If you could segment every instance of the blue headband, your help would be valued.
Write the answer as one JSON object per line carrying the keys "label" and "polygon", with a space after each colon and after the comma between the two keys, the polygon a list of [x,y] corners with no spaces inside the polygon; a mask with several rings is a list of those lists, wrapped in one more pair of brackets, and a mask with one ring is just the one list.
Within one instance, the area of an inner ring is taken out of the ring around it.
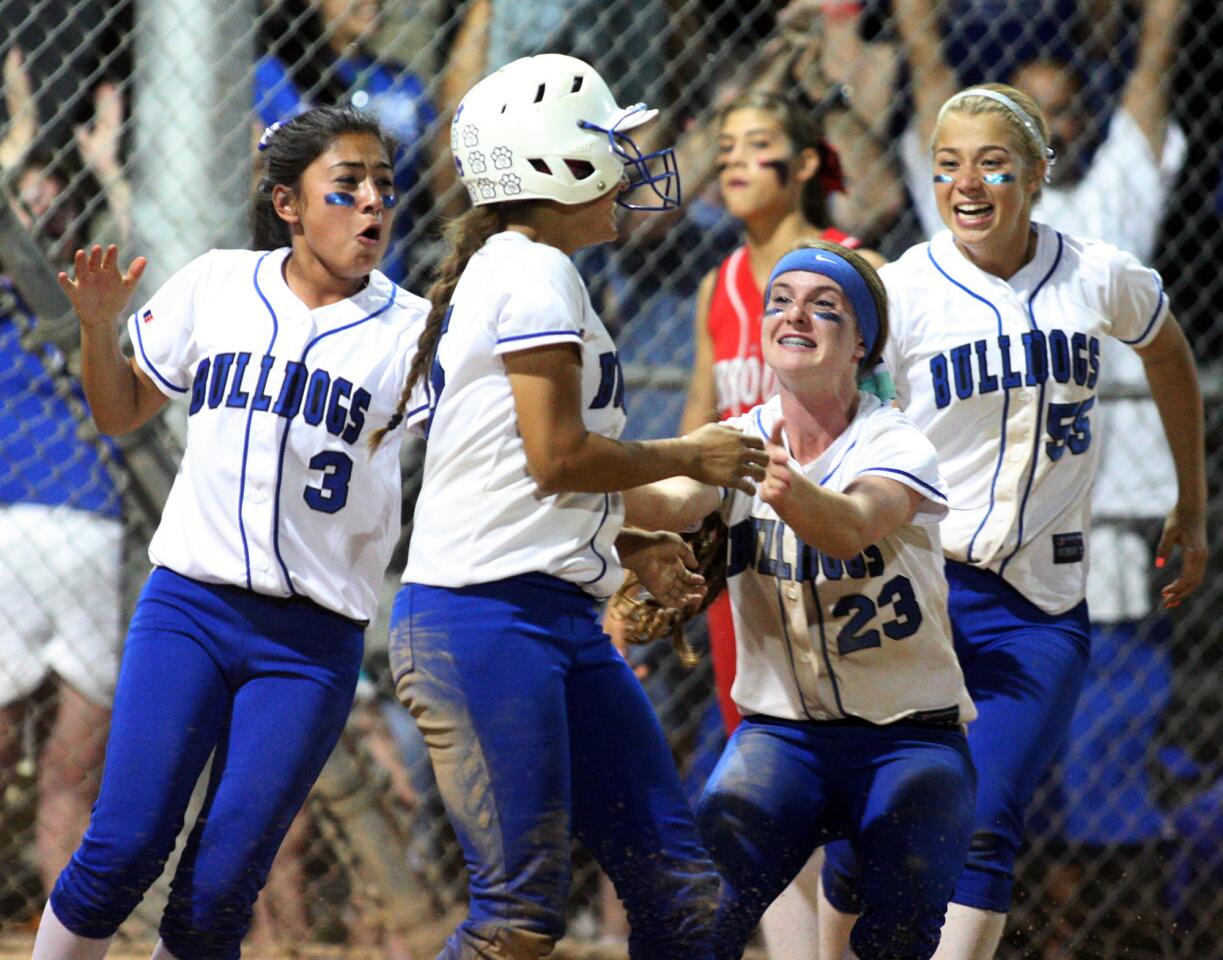
{"label": "blue headband", "polygon": [[858,271],[843,257],[822,248],[800,248],[784,255],[774,268],[768,280],[765,297],[766,310],[771,297],[772,286],[779,276],[790,271],[803,271],[818,274],[835,280],[846,294],[852,306],[866,349],[865,356],[869,357],[879,336],[880,324],[876,303],[865,281]]}

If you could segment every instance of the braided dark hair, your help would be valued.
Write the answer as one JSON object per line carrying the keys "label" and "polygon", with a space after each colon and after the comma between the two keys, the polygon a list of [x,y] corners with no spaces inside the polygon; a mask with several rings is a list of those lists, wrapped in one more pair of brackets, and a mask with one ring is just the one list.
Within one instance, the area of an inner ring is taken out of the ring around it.
{"label": "braided dark hair", "polygon": [[[444,234],[448,252],[437,268],[434,281],[426,293],[431,308],[397,406],[393,423],[405,412],[414,387],[430,369],[440,341],[443,322],[456,286],[470,259],[491,236],[505,229],[504,204],[494,203],[470,209],[447,225]],[[372,432],[369,442],[371,449],[376,449],[390,428],[384,427]]]}
{"label": "braided dark hair", "polygon": [[373,114],[348,106],[329,106],[311,109],[265,132],[257,161],[259,176],[251,206],[252,250],[270,250],[291,245],[291,235],[288,224],[277,215],[272,198],[273,190],[278,184],[298,189],[303,172],[340,137],[350,133],[373,135],[381,141],[389,159],[394,157],[397,144]]}

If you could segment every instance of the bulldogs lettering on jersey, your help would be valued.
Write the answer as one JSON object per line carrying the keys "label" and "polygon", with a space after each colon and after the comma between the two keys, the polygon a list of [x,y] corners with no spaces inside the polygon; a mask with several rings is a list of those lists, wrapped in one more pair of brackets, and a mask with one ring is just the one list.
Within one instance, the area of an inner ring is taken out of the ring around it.
{"label": "bulldogs lettering on jersey", "polygon": [[374,271],[366,287],[352,298],[311,311],[287,288],[282,269],[288,250],[272,252],[212,251],[176,273],[128,323],[138,363],[166,395],[187,401],[188,447],[149,551],[152,561],[199,580],[228,583],[271,596],[303,595],[354,620],[370,620],[378,605],[374,585],[379,583],[398,535],[400,498],[397,432],[372,455],[365,441],[370,428],[389,423],[429,305]]}
{"label": "bulldogs lettering on jersey", "polygon": [[952,511],[942,526],[943,547],[951,558],[995,570],[1046,611],[1060,614],[1083,598],[1087,563],[1086,548],[1068,551],[1067,543],[1085,544],[1089,521],[1089,495],[1099,453],[1093,432],[1104,337],[1111,336],[1135,347],[1151,342],[1169,311],[1159,276],[1111,245],[1066,236],[1038,223],[1035,257],[1007,282],[977,268],[959,250],[946,230],[880,270],[889,292],[891,335],[883,357],[893,374],[901,406],[935,444],[950,491]]}
{"label": "bulldogs lettering on jersey", "polygon": [[[905,484],[926,497],[914,520],[847,561],[827,556],[800,540],[760,497],[732,490],[722,508],[731,532],[728,585],[737,639],[737,666],[732,695],[742,711],[792,719],[826,719],[853,716],[884,724],[917,713],[970,721],[975,715],[953,648],[937,523],[946,514],[945,493],[933,447],[902,414],[861,392],[858,412],[848,429],[814,462],[797,467],[809,479],[839,492],[864,475],[880,476]],[[730,423],[768,438],[781,409],[776,397]]]}
{"label": "bulldogs lettering on jersey", "polygon": [[564,253],[512,231],[492,236],[468,264],[456,288],[427,387],[414,395],[407,419],[428,429],[424,485],[416,507],[412,544],[403,581],[455,588],[540,571],[577,584],[596,597],[611,596],[623,577],[614,544],[624,519],[620,494],[566,492],[542,495],[529,473],[503,354],[553,344],[573,344],[581,353],[582,416],[586,429],[615,439],[624,427],[625,390],[615,345],[595,311],[577,269]]}
{"label": "bulldogs lettering on jersey", "polygon": [[299,362],[265,354],[252,366],[252,353],[244,351],[239,353],[227,352],[201,359],[196,367],[188,413],[191,417],[204,408],[248,409],[292,420],[300,413],[304,422],[312,426],[321,426],[351,447],[361,437],[372,397],[364,387],[355,387],[351,381],[321,368],[311,369]]}

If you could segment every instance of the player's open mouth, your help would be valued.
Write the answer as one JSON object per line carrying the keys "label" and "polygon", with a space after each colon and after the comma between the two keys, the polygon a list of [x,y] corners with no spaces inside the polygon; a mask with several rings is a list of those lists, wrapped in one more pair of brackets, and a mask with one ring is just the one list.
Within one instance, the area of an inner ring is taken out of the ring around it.
{"label": "player's open mouth", "polygon": [[814,349],[816,345],[815,341],[810,338],[798,335],[787,335],[782,337],[778,338],[777,343],[782,346],[799,348],[804,349]]}
{"label": "player's open mouth", "polygon": [[955,205],[954,210],[960,222],[967,226],[978,225],[988,221],[994,210],[993,205],[986,203],[967,203]]}
{"label": "player's open mouth", "polygon": [[381,237],[381,227],[375,224],[367,228],[358,234],[358,239],[366,242],[370,244],[377,244]]}

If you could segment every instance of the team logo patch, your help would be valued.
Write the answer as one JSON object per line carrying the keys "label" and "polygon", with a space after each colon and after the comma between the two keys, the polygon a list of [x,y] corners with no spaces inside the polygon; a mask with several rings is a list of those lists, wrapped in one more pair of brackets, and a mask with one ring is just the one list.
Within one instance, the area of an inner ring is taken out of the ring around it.
{"label": "team logo patch", "polygon": [[146,309],[141,316],[142,322],[146,324],[151,323],[154,319],[153,313],[151,309]]}
{"label": "team logo patch", "polygon": [[1060,564],[1077,563],[1083,560],[1085,552],[1083,534],[1080,532],[1053,534],[1053,564]]}

